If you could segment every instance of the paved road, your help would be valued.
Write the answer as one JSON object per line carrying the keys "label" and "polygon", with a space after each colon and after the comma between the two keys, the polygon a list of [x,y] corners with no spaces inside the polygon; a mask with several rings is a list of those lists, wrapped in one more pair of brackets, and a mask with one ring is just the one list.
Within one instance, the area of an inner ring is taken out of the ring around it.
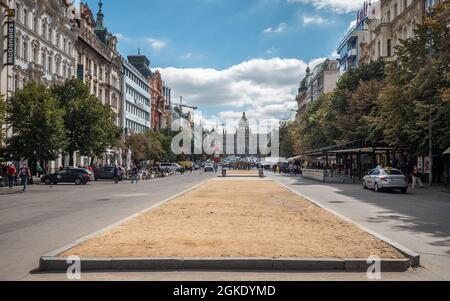
{"label": "paved road", "polygon": [[404,195],[400,193],[390,192],[378,194],[372,191],[363,190],[360,185],[324,184],[304,179],[281,176],[271,176],[275,179],[285,184],[300,193],[368,228],[377,232],[401,244],[421,255],[423,269],[416,272],[417,278],[439,280],[450,280],[450,193],[444,192],[446,188],[420,189]]}
{"label": "paved road", "polygon": [[214,176],[210,174],[196,173],[141,182],[140,184],[132,185],[127,182],[116,185],[110,182],[98,182],[86,186],[60,185],[50,187],[38,185],[31,187],[27,193],[5,194],[0,195],[0,280],[19,280],[29,276],[29,271],[37,267],[40,256],[73,241],[147,208]]}
{"label": "paved road", "polygon": [[[0,279],[53,280],[66,280],[64,274],[43,274],[31,275],[27,272],[36,266],[39,256],[45,253],[150,206],[213,176],[197,174],[192,176],[176,177],[141,183],[139,186],[121,185],[117,186],[107,183],[99,183],[88,187],[62,186],[51,188],[36,188],[33,194],[9,196],[0,202],[0,253],[2,260],[0,264]],[[403,273],[383,273],[383,280],[450,280],[450,195],[437,188],[431,191],[421,190],[405,195],[397,193],[387,193],[377,194],[352,185],[327,185],[302,179],[269,175],[273,178],[289,186],[300,193],[369,228],[421,254],[423,267]],[[152,272],[150,273],[97,273],[83,274],[83,280],[334,280],[367,280],[364,273],[287,273],[253,272],[244,273],[230,272]]]}

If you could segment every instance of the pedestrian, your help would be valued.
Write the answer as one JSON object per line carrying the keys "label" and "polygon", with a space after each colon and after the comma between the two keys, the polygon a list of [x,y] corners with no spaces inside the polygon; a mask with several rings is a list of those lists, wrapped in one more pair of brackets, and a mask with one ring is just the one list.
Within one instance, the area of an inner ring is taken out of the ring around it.
{"label": "pedestrian", "polygon": [[24,164],[20,170],[19,175],[21,179],[21,182],[23,186],[23,191],[24,193],[27,189],[28,182],[31,177],[31,173],[29,168],[28,168],[27,164]]}
{"label": "pedestrian", "polygon": [[36,169],[38,177],[38,178],[42,178],[41,177],[43,173],[43,168],[42,168],[40,163],[38,161]]}
{"label": "pedestrian", "polygon": [[132,172],[132,180],[131,184],[134,184],[136,182],[137,185],[139,182],[139,171],[137,167],[138,166],[134,166],[132,169],[131,174]]}
{"label": "pedestrian", "polygon": [[412,174],[412,190],[413,188],[413,191],[418,183],[421,188],[425,187],[420,177],[419,176],[418,167],[416,166],[414,166]]}
{"label": "pedestrian", "polygon": [[10,189],[12,189],[15,183],[15,178],[17,171],[14,165],[12,163],[10,164],[9,165],[7,170],[8,180],[8,185]]}
{"label": "pedestrian", "polygon": [[113,177],[114,177],[115,184],[118,184],[119,178],[119,169],[117,165],[114,165],[114,173]]}

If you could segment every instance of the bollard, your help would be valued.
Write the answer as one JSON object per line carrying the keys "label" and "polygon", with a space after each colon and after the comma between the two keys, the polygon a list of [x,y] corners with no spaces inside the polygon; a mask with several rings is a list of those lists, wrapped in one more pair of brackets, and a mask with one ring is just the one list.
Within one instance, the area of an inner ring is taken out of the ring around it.
{"label": "bollard", "polygon": [[263,169],[259,169],[259,176],[260,178],[264,178],[264,170]]}

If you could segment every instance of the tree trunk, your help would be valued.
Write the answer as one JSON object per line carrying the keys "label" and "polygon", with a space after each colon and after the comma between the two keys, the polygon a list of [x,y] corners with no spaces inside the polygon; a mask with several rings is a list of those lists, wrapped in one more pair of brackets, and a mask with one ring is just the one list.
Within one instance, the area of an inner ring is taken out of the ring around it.
{"label": "tree trunk", "polygon": [[73,167],[74,165],[74,158],[73,153],[74,153],[73,151],[69,151],[69,167]]}

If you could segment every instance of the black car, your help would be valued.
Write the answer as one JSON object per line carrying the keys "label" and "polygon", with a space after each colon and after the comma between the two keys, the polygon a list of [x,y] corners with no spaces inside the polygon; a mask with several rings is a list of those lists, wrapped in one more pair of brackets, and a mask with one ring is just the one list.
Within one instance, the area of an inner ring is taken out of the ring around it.
{"label": "black car", "polygon": [[93,180],[93,175],[90,171],[83,169],[64,169],[53,174],[49,174],[42,177],[40,181],[47,185],[63,183],[73,183],[77,185],[84,185]]}
{"label": "black car", "polygon": [[[95,181],[100,180],[106,179],[109,180],[113,180],[114,178],[114,171],[115,167],[111,166],[113,167],[102,167],[98,168],[94,171],[94,175]],[[124,172],[121,173],[123,174],[119,176],[119,181],[123,180],[123,176]]]}

